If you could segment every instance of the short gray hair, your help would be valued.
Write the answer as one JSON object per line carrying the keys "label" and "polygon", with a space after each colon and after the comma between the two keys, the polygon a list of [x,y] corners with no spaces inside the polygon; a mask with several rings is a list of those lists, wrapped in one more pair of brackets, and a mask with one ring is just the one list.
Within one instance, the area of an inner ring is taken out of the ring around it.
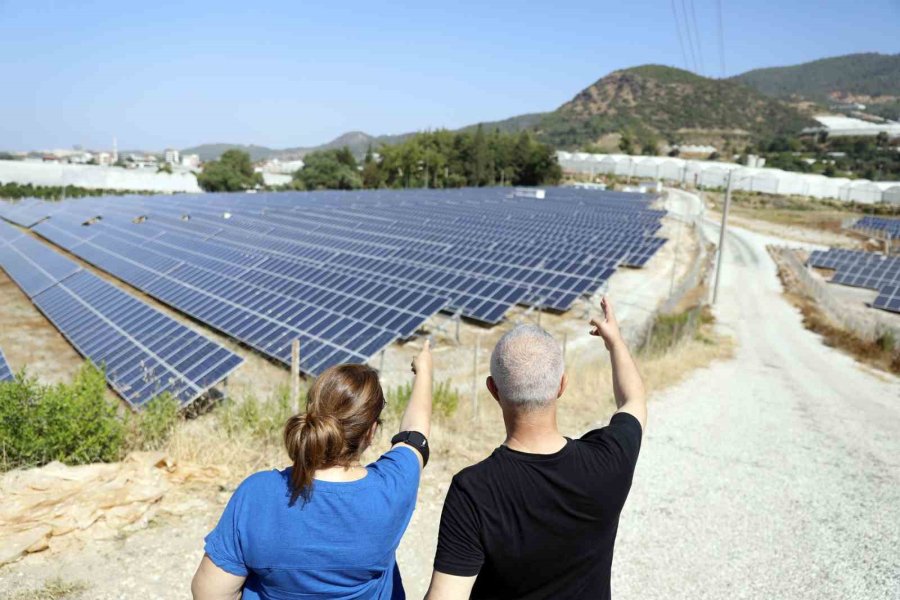
{"label": "short gray hair", "polygon": [[498,342],[492,353],[490,367],[491,375],[503,401],[527,410],[542,408],[556,400],[560,384],[565,368],[561,347],[547,331],[535,325],[518,325],[502,337]]}

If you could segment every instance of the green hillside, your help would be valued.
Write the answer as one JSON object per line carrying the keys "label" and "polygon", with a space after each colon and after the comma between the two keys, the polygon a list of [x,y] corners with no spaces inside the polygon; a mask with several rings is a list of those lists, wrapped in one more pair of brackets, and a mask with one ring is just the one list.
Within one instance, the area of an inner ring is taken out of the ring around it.
{"label": "green hillside", "polygon": [[795,109],[733,81],[709,79],[680,69],[658,65],[646,65],[611,73],[580,92],[570,101],[544,117],[536,127],[540,139],[562,148],[574,148],[594,142],[607,133],[630,132],[639,138],[650,139],[656,138],[672,142],[689,141],[694,138],[715,135],[726,138],[741,137],[752,140],[767,138],[779,134],[796,132],[812,123]]}
{"label": "green hillside", "polygon": [[818,101],[827,101],[831,94],[850,94],[872,96],[900,96],[900,54],[890,55],[867,53],[828,58],[793,66],[758,69],[736,76],[733,80],[749,86],[768,96],[785,99],[795,97]]}

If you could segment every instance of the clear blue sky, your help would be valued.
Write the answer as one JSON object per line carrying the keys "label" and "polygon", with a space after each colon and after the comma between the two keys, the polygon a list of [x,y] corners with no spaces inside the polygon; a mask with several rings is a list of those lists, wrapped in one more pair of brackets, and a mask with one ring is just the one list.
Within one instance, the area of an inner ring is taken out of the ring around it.
{"label": "clear blue sky", "polygon": [[[117,135],[120,148],[159,149],[222,141],[282,147],[319,144],[351,129],[381,134],[440,127],[453,127],[530,112],[551,110],[611,70],[646,63],[684,66],[670,0],[523,2],[484,0],[470,2],[342,1],[317,2],[261,0],[236,2],[199,0],[166,1],[0,0],[0,149],[68,148],[75,144],[97,148],[108,147]],[[723,0],[726,75],[759,67],[793,64],[827,56],[866,51],[900,53],[900,0],[837,1],[827,0]],[[715,0],[674,0],[679,13],[694,8],[705,75],[721,76]]]}

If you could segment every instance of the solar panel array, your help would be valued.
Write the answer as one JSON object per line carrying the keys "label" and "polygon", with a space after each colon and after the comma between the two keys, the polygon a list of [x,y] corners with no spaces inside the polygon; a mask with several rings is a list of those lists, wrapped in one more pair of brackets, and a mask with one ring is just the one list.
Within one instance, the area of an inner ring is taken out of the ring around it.
{"label": "solar panel array", "polygon": [[895,312],[900,312],[900,257],[886,255],[863,251],[830,248],[826,251],[816,250],[811,253],[808,262],[811,266],[836,270],[831,282],[857,287],[873,289],[880,292],[871,306]]}
{"label": "solar panel array", "polygon": [[438,311],[454,312],[488,324],[498,323],[516,303],[563,311],[585,294],[593,294],[620,265],[643,266],[666,241],[656,236],[664,211],[650,209],[651,196],[558,188],[549,190],[547,200],[514,197],[508,189],[489,189],[295,193],[103,198],[67,201],[61,205],[35,202],[0,208],[0,215],[24,226],[34,225],[35,232],[158,299],[282,362],[289,362],[291,339],[301,339],[301,370],[314,375],[337,362],[363,362],[393,340],[410,336]]}
{"label": "solar panel array", "polygon": [[14,380],[14,375],[1,349],[0,351],[0,382],[10,381]]}
{"label": "solar panel array", "polygon": [[183,406],[190,403],[224,378],[242,363],[243,359],[93,274],[39,241],[18,231],[10,225],[0,225],[0,265],[41,311],[83,356],[104,368],[107,382],[121,397],[138,408],[157,395],[170,392]]}
{"label": "solar panel array", "polygon": [[900,238],[900,218],[889,218],[870,216],[866,216],[857,221],[851,228],[862,231],[875,231],[885,235],[890,235],[891,238]]}

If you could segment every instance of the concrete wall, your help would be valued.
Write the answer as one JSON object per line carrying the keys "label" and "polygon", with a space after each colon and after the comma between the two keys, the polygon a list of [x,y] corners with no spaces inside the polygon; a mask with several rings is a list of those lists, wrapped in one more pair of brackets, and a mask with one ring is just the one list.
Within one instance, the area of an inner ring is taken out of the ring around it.
{"label": "concrete wall", "polygon": [[202,192],[196,181],[196,176],[191,173],[157,173],[152,170],[119,168],[90,165],[80,165],[0,160],[0,183],[15,183],[48,186],[75,186],[87,188],[163,192]]}

